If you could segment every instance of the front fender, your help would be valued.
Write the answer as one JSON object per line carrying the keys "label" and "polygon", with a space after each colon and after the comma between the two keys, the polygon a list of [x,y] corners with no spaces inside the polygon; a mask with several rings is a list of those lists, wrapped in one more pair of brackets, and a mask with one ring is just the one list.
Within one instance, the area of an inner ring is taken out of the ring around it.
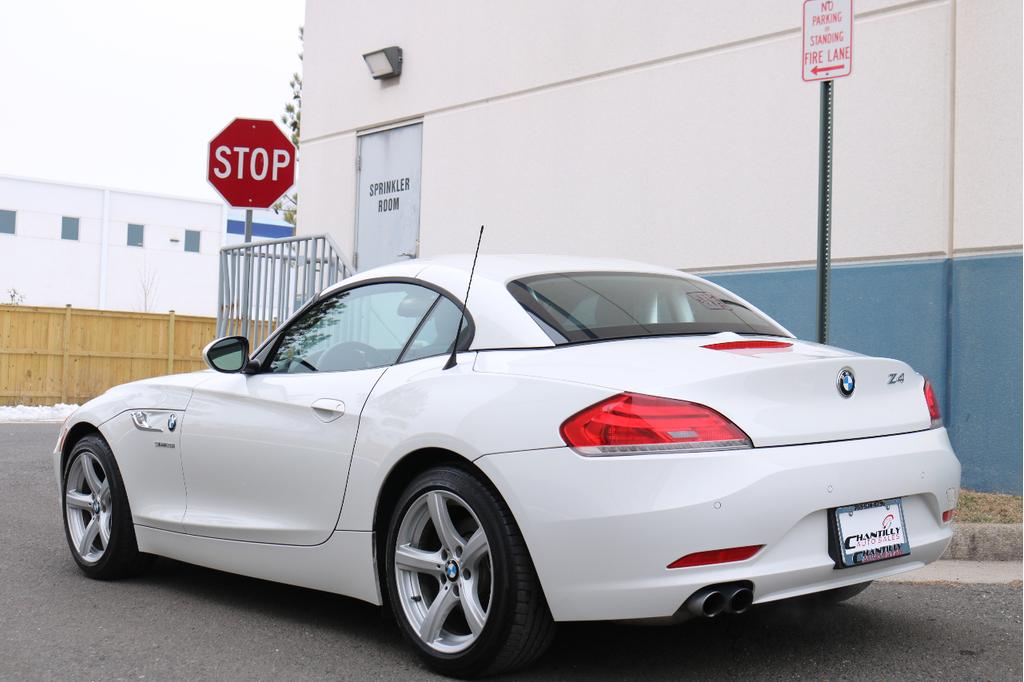
{"label": "front fender", "polygon": [[214,374],[211,369],[205,371],[151,378],[119,385],[85,403],[67,418],[61,428],[53,454],[54,468],[57,481],[60,486],[64,451],[68,435],[79,425],[87,425],[103,433],[105,424],[114,417],[126,411],[140,409],[169,410],[185,410],[194,387]]}

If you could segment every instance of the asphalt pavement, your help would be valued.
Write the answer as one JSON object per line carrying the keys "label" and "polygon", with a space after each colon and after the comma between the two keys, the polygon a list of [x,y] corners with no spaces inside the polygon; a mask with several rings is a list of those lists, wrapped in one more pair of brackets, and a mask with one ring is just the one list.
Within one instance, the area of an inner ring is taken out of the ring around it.
{"label": "asphalt pavement", "polygon": [[[245,578],[160,559],[146,576],[128,581],[96,582],[81,576],[68,553],[61,527],[58,497],[49,457],[57,432],[57,424],[0,424],[0,680],[225,680],[420,679],[431,678],[377,607],[347,598]],[[910,583],[880,582],[849,602],[827,610],[813,610],[799,603],[758,606],[747,614],[661,628],[592,623],[562,625],[550,653],[516,679],[877,679],[1022,680],[1022,601],[1020,584]]]}

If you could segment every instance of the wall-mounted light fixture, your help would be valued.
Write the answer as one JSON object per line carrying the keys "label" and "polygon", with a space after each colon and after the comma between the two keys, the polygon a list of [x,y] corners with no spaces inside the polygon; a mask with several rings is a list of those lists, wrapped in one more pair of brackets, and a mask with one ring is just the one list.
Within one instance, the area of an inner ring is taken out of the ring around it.
{"label": "wall-mounted light fixture", "polygon": [[396,46],[392,46],[364,54],[363,58],[367,65],[371,74],[374,79],[389,79],[401,75],[403,57],[401,48]]}

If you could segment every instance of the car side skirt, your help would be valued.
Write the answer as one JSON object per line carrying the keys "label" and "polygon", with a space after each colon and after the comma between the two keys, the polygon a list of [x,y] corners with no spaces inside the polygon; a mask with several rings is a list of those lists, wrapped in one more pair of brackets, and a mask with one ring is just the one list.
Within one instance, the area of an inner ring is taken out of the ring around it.
{"label": "car side skirt", "polygon": [[377,605],[382,604],[374,563],[374,532],[336,531],[323,544],[312,546],[281,545],[219,539],[190,535],[136,525],[135,532],[140,551],[231,573],[349,596]]}

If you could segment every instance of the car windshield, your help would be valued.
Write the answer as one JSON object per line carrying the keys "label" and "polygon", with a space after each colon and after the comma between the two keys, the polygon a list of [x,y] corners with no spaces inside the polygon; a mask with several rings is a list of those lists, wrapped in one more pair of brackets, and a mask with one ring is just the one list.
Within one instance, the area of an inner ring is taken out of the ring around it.
{"label": "car windshield", "polygon": [[722,332],[782,336],[788,336],[785,331],[765,316],[730,298],[724,291],[684,277],[646,273],[581,272],[538,275],[512,281],[508,286],[510,292],[557,345],[589,341],[664,335],[711,334]]}

